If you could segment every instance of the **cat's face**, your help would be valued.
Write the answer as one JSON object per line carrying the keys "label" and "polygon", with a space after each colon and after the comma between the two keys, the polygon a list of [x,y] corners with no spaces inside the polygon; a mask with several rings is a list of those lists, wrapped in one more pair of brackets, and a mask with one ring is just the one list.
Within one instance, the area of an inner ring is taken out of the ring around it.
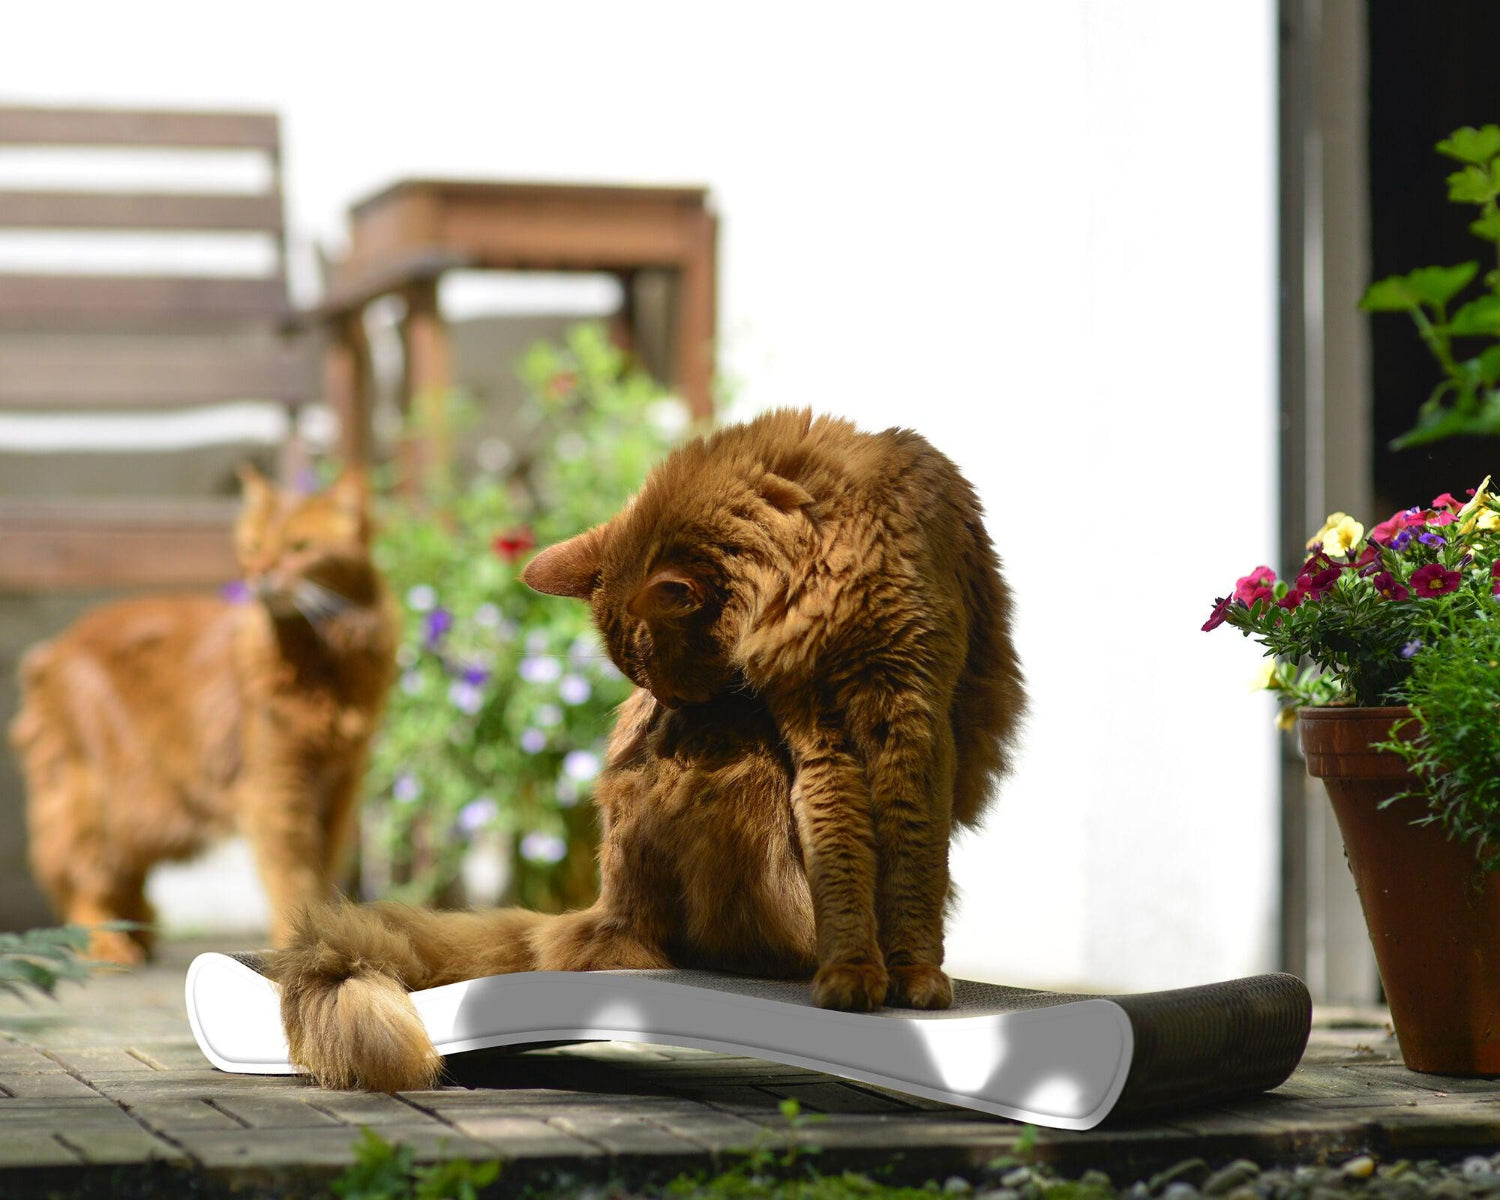
{"label": "cat's face", "polygon": [[668,459],[624,510],[610,521],[542,552],[527,565],[522,580],[540,592],[587,600],[612,660],[626,675],[668,707],[704,702],[736,686],[739,678],[733,659],[758,564],[767,561],[767,540],[774,523],[811,499],[796,483],[760,471],[749,480]]}
{"label": "cat's face", "polygon": [[361,473],[347,471],[326,491],[309,497],[279,490],[251,467],[242,470],[243,506],[236,528],[236,551],[247,585],[273,615],[287,617],[299,614],[314,621],[331,615],[350,605],[368,603],[375,579],[369,559],[368,491]]}

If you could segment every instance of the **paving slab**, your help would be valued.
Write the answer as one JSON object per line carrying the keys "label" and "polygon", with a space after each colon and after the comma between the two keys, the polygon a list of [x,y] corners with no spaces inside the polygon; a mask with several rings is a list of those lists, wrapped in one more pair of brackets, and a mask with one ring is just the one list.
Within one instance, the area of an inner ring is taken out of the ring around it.
{"label": "paving slab", "polygon": [[[187,1026],[182,994],[185,966],[199,950],[243,947],[169,942],[156,964],[63,988],[57,1001],[0,999],[0,1197],[61,1195],[320,1196],[349,1163],[363,1127],[413,1147],[418,1159],[503,1157],[507,1190],[530,1181],[668,1177],[676,1171],[721,1169],[753,1151],[805,1151],[824,1170],[888,1168],[892,1177],[920,1181],[973,1173],[1014,1150],[1023,1128],[1009,1121],[808,1070],[700,1050],[597,1042],[528,1052],[481,1052],[455,1058],[442,1088],[391,1096],[321,1090],[298,1078],[233,1075],[215,1071],[199,1054]],[[1320,1012],[1305,1062],[1283,1087],[1262,1097],[1081,1132],[1040,1130],[1033,1154],[1070,1174],[1098,1168],[1118,1179],[1141,1178],[1191,1156],[1219,1166],[1244,1156],[1264,1164],[1314,1161],[1368,1152],[1389,1157],[1456,1157],[1500,1143],[1500,1081],[1425,1076],[1403,1067],[1383,1010]],[[789,1123],[780,1105],[789,1098],[810,1118]]]}

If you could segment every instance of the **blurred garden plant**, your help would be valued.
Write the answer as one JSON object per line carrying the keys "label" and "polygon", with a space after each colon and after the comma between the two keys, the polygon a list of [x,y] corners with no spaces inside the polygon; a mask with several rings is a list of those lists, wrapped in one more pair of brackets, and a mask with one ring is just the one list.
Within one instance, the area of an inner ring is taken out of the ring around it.
{"label": "blurred garden plant", "polygon": [[632,687],[605,657],[584,609],[532,593],[518,576],[533,547],[564,539],[612,515],[640,484],[649,466],[672,445],[686,424],[685,411],[652,380],[632,368],[597,326],[574,329],[562,347],[543,343],[527,353],[519,370],[530,396],[523,415],[532,452],[515,473],[504,479],[459,466],[454,482],[437,482],[424,497],[386,496],[375,555],[404,610],[401,674],[373,755],[365,815],[363,892],[415,902],[452,901],[463,855],[471,842],[498,833],[510,850],[511,874],[506,901],[553,912],[594,898],[596,822],[588,800],[615,707]]}
{"label": "blurred garden plant", "polygon": [[1452,838],[1472,844],[1488,868],[1500,868],[1493,846],[1500,842],[1500,609],[1500,502],[1487,479],[1462,502],[1446,492],[1426,507],[1402,510],[1369,531],[1347,514],[1334,513],[1306,545],[1309,556],[1294,579],[1282,580],[1266,565],[1239,579],[1232,594],[1217,600],[1204,630],[1226,624],[1259,641],[1269,656],[1264,682],[1282,701],[1280,725],[1290,727],[1301,705],[1410,706],[1412,718],[1397,725],[1394,739],[1381,747],[1406,757],[1429,808],[1419,823],[1440,822]]}
{"label": "blurred garden plant", "polygon": [[[1478,260],[1451,266],[1428,266],[1375,282],[1366,290],[1359,307],[1370,312],[1408,312],[1444,375],[1419,410],[1416,425],[1391,443],[1396,449],[1415,446],[1453,436],[1471,434],[1500,435],[1500,265],[1484,274],[1482,292],[1459,305],[1459,297],[1480,271]],[[1471,232],[1494,247],[1491,253],[1500,256],[1500,126],[1492,124],[1479,128],[1463,127],[1436,145],[1437,151],[1463,165],[1447,177],[1449,200],[1476,206],[1479,215],[1468,225]],[[1489,341],[1475,353],[1476,338]]]}

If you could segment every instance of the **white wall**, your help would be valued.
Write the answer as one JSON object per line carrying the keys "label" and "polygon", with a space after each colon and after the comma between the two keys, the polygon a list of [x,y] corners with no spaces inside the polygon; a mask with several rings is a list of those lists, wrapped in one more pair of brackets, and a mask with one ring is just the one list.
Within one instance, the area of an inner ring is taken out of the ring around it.
{"label": "white wall", "polygon": [[742,411],[803,402],[875,425],[911,424],[954,457],[979,485],[1020,606],[1018,632],[1034,699],[1027,755],[984,832],[961,845],[954,868],[965,899],[950,940],[950,966],[980,977],[1124,987],[1170,986],[1272,967],[1276,844],[1270,704],[1246,690],[1259,658],[1240,638],[1198,633],[1211,600],[1274,548],[1274,5],[1092,0],[909,7],[663,4],[460,5],[438,1],[410,8],[260,3],[253,20],[190,4],[30,6],[8,14],[0,55],[0,98],[15,101],[271,106],[284,113],[290,213],[299,238],[339,239],[347,203],[396,177],[424,174],[710,184],[723,219],[722,358]]}

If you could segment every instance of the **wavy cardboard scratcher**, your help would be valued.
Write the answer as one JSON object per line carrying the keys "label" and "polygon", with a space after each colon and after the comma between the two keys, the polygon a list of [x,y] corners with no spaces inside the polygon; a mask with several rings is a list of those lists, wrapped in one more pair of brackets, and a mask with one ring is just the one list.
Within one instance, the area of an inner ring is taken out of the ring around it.
{"label": "wavy cardboard scratcher", "polygon": [[[810,1002],[808,983],[747,978],[689,970],[530,972],[485,977],[415,992],[410,996],[436,1049],[443,1055],[496,1046],[612,1039],[710,1049],[800,1066],[1038,1125],[1082,1130],[1107,1118],[1212,1102],[1273,1089],[1287,1078],[1300,1060],[1310,1029],[1311,1004],[1303,982],[1291,975],[1267,975],[1179,990],[1119,996],[1068,995],[956,980],[954,1006],[940,1013],[890,1008],[866,1015],[820,1009]],[[201,1051],[222,1071],[258,1074],[294,1074],[280,1019],[278,986],[257,971],[257,956],[206,953],[191,963],[186,982],[188,1016]]]}

